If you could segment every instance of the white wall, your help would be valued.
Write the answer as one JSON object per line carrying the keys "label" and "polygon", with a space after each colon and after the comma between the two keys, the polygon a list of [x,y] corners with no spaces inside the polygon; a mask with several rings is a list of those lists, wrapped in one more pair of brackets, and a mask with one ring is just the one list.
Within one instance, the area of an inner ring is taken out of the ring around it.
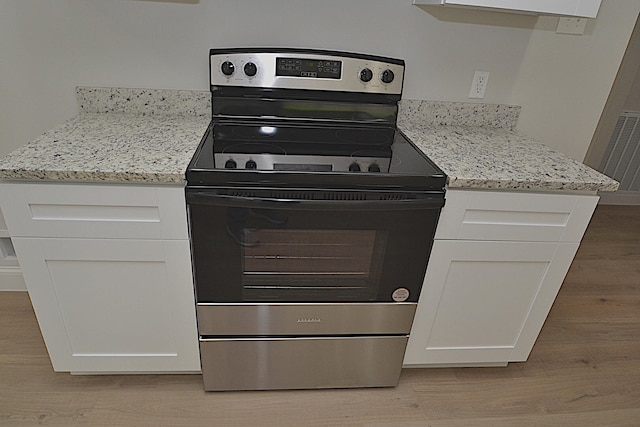
{"label": "white wall", "polygon": [[640,111],[640,67],[635,76],[635,78],[627,96],[626,101],[624,107],[625,110],[634,111]]}
{"label": "white wall", "polygon": [[[74,89],[77,85],[110,86],[204,90],[208,88],[208,49],[215,47],[250,46],[296,46],[366,52],[402,58],[407,61],[405,97],[441,100],[466,100],[474,70],[490,70],[492,74],[485,100],[489,102],[504,102],[509,94],[532,29],[513,28],[467,23],[474,12],[456,11],[439,19],[412,5],[410,0],[202,0],[197,3],[120,0],[1,0],[0,8],[0,155],[26,142],[57,123],[77,113]],[[511,15],[512,19],[533,26],[536,17],[520,17]],[[503,20],[509,15],[496,14]]]}
{"label": "white wall", "polygon": [[553,147],[580,161],[584,160],[613,84],[640,10],[640,0],[604,0],[596,20],[590,21],[584,36],[556,34],[557,18],[540,17],[532,34],[515,83],[507,102],[523,106],[517,127],[520,131]]}
{"label": "white wall", "polygon": [[[185,89],[207,90],[207,50],[213,47],[242,46],[297,46],[366,52],[406,59],[405,98],[466,101],[474,70],[489,70],[491,74],[484,103],[516,103],[523,106],[523,130],[579,159],[589,145],[590,121],[596,122],[628,38],[633,14],[637,15],[640,4],[637,0],[605,0],[592,35],[564,37],[560,43],[553,32],[534,28],[537,17],[439,8],[421,9],[403,0],[191,0],[173,1],[92,0],[0,0],[0,156],[77,113],[74,88],[79,85]],[[566,123],[559,120],[566,112],[566,98],[575,96],[575,86],[568,93],[565,82],[573,79],[597,86],[590,97],[578,99],[581,109]],[[571,62],[572,66],[560,66],[567,56],[579,59],[586,55],[592,59]],[[577,132],[582,129],[580,137],[566,139],[568,133]]]}
{"label": "white wall", "polygon": [[[608,146],[621,112],[626,109],[633,109],[635,105],[626,102],[635,99],[639,102],[635,104],[640,111],[640,54],[640,20],[637,20],[622,61],[603,111],[595,131],[584,161],[588,165],[595,168],[599,168]],[[601,204],[606,196],[609,202],[612,198],[607,195],[601,195]]]}

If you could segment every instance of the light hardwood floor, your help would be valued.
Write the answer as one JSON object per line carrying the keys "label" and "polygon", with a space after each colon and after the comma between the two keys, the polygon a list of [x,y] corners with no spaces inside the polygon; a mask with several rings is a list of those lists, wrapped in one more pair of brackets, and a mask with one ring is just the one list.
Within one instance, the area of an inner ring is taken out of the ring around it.
{"label": "light hardwood floor", "polygon": [[26,292],[0,292],[0,425],[17,424],[136,426],[188,425],[209,426],[490,426],[640,426],[640,207],[599,206],[550,315],[528,361],[500,368],[404,369],[398,388],[383,389],[204,393],[200,375],[75,376],[53,372]]}

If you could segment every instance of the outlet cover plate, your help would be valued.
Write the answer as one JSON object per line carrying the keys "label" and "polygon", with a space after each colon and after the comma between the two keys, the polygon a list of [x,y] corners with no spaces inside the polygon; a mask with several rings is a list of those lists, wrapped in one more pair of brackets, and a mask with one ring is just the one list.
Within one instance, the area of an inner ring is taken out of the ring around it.
{"label": "outlet cover plate", "polygon": [[472,82],[471,88],[469,94],[469,98],[481,99],[484,98],[485,93],[490,73],[487,71],[475,71]]}

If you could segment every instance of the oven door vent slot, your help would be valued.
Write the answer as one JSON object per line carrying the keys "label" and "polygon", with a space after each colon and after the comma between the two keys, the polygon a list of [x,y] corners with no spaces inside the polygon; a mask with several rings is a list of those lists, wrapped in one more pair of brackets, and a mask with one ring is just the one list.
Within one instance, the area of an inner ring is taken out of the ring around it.
{"label": "oven door vent slot", "polygon": [[326,200],[354,201],[364,200],[368,200],[367,194],[365,193],[338,192],[330,192],[326,193],[323,193],[323,199]]}
{"label": "oven door vent slot", "polygon": [[334,191],[317,191],[277,190],[238,190],[233,189],[219,191],[219,194],[241,198],[270,199],[293,200],[312,200],[335,201],[367,201],[371,200],[382,201],[395,201],[411,199],[416,199],[415,195],[407,193],[362,192]]}
{"label": "oven door vent slot", "polygon": [[411,198],[408,195],[400,193],[395,193],[391,194],[383,194],[380,198],[380,200],[390,201],[393,200],[403,200]]}
{"label": "oven door vent slot", "polygon": [[256,198],[257,196],[256,192],[252,191],[240,190],[235,191],[221,192],[221,194],[233,197]]}

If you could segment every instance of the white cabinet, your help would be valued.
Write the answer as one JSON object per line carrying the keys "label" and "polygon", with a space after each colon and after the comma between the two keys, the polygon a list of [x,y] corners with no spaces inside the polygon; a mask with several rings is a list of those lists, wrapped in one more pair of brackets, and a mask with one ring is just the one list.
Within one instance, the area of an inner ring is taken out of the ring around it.
{"label": "white cabinet", "polygon": [[404,360],[405,366],[454,365],[461,366],[490,365],[526,360],[542,327],[574,257],[597,202],[598,196],[566,195],[450,190],[441,217]]}
{"label": "white cabinet", "polygon": [[0,201],[33,305],[54,369],[79,373],[114,372],[198,372],[200,368],[184,191],[183,187],[7,183],[0,185]]}
{"label": "white cabinet", "polygon": [[559,245],[548,242],[503,242],[437,241],[434,245],[428,273],[424,285],[405,357],[405,364],[492,364],[526,360],[578,247],[576,243]]}
{"label": "white cabinet", "polygon": [[414,0],[413,4],[420,5],[435,5],[488,8],[510,12],[518,12],[548,14],[594,18],[596,17],[600,6],[601,0]]}

